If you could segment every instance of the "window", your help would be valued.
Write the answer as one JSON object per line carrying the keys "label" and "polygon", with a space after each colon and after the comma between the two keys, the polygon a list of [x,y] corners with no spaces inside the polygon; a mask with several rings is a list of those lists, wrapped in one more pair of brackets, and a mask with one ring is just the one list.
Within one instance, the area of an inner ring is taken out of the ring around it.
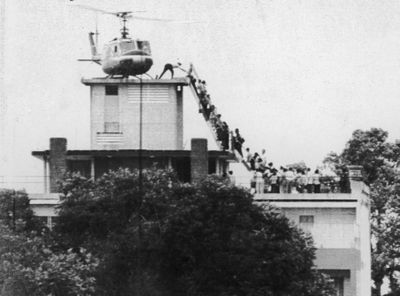
{"label": "window", "polygon": [[104,132],[107,133],[118,133],[120,130],[119,122],[105,122],[104,125]]}
{"label": "window", "polygon": [[125,53],[136,49],[135,46],[135,42],[132,40],[128,40],[130,41],[125,41],[120,43],[121,51],[123,53]]}
{"label": "window", "polygon": [[337,278],[333,278],[334,282],[334,287],[335,285],[336,294],[334,295],[339,296],[343,296],[344,294],[344,280],[343,278],[339,278],[335,277]]}
{"label": "window", "polygon": [[119,133],[120,131],[119,109],[119,97],[117,96],[105,96],[104,101],[104,132],[107,133]]}
{"label": "window", "polygon": [[311,232],[312,228],[313,228],[314,220],[314,216],[310,215],[302,215],[300,216],[299,217],[299,221],[301,229],[306,232]]}
{"label": "window", "polygon": [[116,85],[106,85],[105,88],[105,95],[118,95],[118,86]]}
{"label": "window", "polygon": [[300,224],[305,223],[309,223],[313,224],[314,222],[314,216],[310,215],[301,215],[299,218],[299,220]]}
{"label": "window", "polygon": [[142,51],[149,55],[151,54],[150,44],[149,41],[141,40],[139,40],[138,39],[137,44],[139,50],[144,50]]}

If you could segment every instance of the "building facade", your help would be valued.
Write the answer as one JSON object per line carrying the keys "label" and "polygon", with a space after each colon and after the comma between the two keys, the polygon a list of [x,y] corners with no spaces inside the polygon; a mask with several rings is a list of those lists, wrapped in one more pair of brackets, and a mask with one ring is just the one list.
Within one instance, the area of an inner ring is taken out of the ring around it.
{"label": "building facade", "polygon": [[66,172],[76,172],[88,178],[96,179],[111,170],[116,170],[120,168],[136,169],[157,168],[174,170],[181,181],[186,182],[198,181],[204,178],[209,174],[226,175],[230,161],[235,161],[235,155],[230,151],[215,150],[209,151],[206,139],[191,139],[191,150],[183,150],[183,88],[188,85],[187,78],[161,79],[115,78],[94,78],[90,79],[82,79],[82,83],[90,87],[90,127],[91,147],[87,150],[68,150],[66,138],[51,138],[49,149],[41,151],[33,151],[32,155],[43,162],[44,180],[44,193],[31,195],[31,205],[36,215],[47,218],[51,228],[51,221],[57,214],[54,209],[59,202],[58,185],[64,176]]}
{"label": "building facade", "polygon": [[317,249],[315,264],[317,269],[329,275],[334,279],[338,296],[369,296],[371,292],[371,264],[370,241],[370,225],[369,218],[370,208],[368,187],[361,181],[361,168],[353,166],[350,169],[351,181],[351,193],[285,194],[255,194],[255,201],[260,204],[270,203],[281,209],[282,213],[304,231],[311,234]]}
{"label": "building facade", "polygon": [[[51,138],[49,150],[33,151],[32,155],[43,161],[45,189],[43,194],[30,195],[30,202],[35,214],[46,218],[50,228],[57,215],[56,206],[59,202],[58,183],[66,172],[77,172],[86,177],[96,179],[110,170],[121,168],[135,169],[152,167],[174,169],[181,181],[187,182],[199,181],[209,174],[223,175],[228,171],[229,162],[238,160],[232,152],[220,150],[209,151],[206,139],[191,139],[191,150],[183,150],[183,88],[188,84],[185,78],[177,78],[168,80],[150,79],[143,80],[137,79],[94,78],[81,80],[84,84],[90,86],[91,115],[90,119],[91,133],[91,148],[87,150],[68,150],[66,138]],[[369,220],[369,206],[368,189],[361,180],[360,167],[350,167],[351,193],[287,194],[255,194],[254,199],[257,204],[270,203],[281,209],[282,213],[304,230],[312,235],[317,248],[315,264],[318,269],[330,275],[335,281],[338,296],[369,296],[371,270]]]}

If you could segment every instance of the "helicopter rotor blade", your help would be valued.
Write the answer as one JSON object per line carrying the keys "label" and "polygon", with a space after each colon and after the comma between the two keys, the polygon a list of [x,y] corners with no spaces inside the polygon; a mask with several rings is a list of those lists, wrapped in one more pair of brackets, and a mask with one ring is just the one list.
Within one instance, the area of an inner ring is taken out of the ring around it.
{"label": "helicopter rotor blade", "polygon": [[125,11],[115,12],[115,14],[119,14],[123,15],[124,14],[128,16],[129,15],[136,13],[144,13],[148,11],[144,10],[137,10],[135,11]]}
{"label": "helicopter rotor blade", "polygon": [[102,13],[105,14],[115,15],[115,16],[124,18],[130,18],[132,15],[132,13],[141,13],[148,12],[144,10],[130,11],[119,11],[117,12],[109,11],[97,8],[87,5],[79,4],[75,4],[70,6],[82,8],[84,9]]}
{"label": "helicopter rotor blade", "polygon": [[149,17],[135,16],[132,15],[131,17],[134,19],[143,20],[151,21],[162,22],[174,22],[174,20],[173,19],[169,19],[153,18]]}
{"label": "helicopter rotor blade", "polygon": [[154,18],[153,17],[137,16],[132,14],[138,13],[142,13],[147,12],[146,10],[128,11],[113,12],[101,9],[86,5],[80,4],[74,4],[76,5],[71,5],[71,6],[93,11],[116,16],[120,18],[127,19],[134,19],[150,21],[169,23],[186,24],[196,23],[200,23],[203,21],[182,21],[174,19]]}
{"label": "helicopter rotor blade", "polygon": [[141,16],[131,15],[130,17],[134,19],[150,21],[161,22],[175,24],[186,24],[199,23],[203,23],[203,21],[188,21],[182,20],[184,21],[174,19],[170,19],[158,18],[147,17]]}
{"label": "helicopter rotor blade", "polygon": [[70,5],[73,7],[78,7],[84,9],[93,11],[98,12],[105,14],[117,15],[117,13],[104,10],[97,8],[92,7],[87,5],[80,4],[76,4],[74,5]]}

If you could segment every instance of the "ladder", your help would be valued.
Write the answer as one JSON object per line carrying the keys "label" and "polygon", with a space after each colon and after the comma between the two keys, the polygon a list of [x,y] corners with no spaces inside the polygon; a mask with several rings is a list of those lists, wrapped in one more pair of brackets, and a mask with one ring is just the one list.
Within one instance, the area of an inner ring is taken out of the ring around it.
{"label": "ladder", "polygon": [[[193,64],[190,64],[190,70],[188,71],[187,80],[189,87],[191,90],[193,95],[206,122],[209,127],[215,141],[219,149],[223,151],[223,144],[218,140],[218,136],[216,130],[216,128],[209,119],[205,113],[202,106],[201,102],[201,98],[194,81],[201,81],[201,80]],[[239,152],[234,149],[231,140],[229,140],[230,146],[230,150],[235,156],[236,161],[241,162],[245,166],[247,170],[252,171],[249,165],[243,158],[239,153]],[[229,131],[229,135],[231,135],[231,131]]]}
{"label": "ladder", "polygon": [[[211,120],[208,120],[205,113],[203,112],[201,112],[211,132],[219,150],[223,150],[222,144],[221,141],[218,140],[218,135],[217,137],[216,129],[210,121]],[[189,79],[188,83],[193,95],[195,98],[199,106],[199,110],[202,110],[202,106],[201,104],[199,95],[195,86],[192,82],[189,76],[188,80]]]}

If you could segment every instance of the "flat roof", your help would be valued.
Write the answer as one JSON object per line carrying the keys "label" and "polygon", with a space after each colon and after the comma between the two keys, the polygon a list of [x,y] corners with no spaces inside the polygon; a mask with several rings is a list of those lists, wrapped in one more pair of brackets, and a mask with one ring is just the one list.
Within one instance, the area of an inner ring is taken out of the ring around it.
{"label": "flat roof", "polygon": [[[76,157],[80,157],[84,156],[91,157],[139,157],[139,149],[123,149],[119,150],[66,150],[67,158],[72,159]],[[191,153],[191,150],[147,150],[143,149],[141,152],[142,157],[150,158],[159,157],[190,157]],[[234,154],[228,151],[210,150],[212,151],[208,151],[208,156],[212,158],[235,159]],[[41,151],[32,151],[32,155],[41,159],[50,155],[50,150],[45,150]]]}
{"label": "flat roof", "polygon": [[[86,85],[105,84],[140,84],[140,82],[139,78],[121,78],[101,77],[96,77],[92,78],[81,78],[81,82]],[[161,84],[184,85],[188,85],[188,78],[184,77],[176,77],[178,78],[168,79],[163,79],[143,78],[141,83],[146,84]]]}

